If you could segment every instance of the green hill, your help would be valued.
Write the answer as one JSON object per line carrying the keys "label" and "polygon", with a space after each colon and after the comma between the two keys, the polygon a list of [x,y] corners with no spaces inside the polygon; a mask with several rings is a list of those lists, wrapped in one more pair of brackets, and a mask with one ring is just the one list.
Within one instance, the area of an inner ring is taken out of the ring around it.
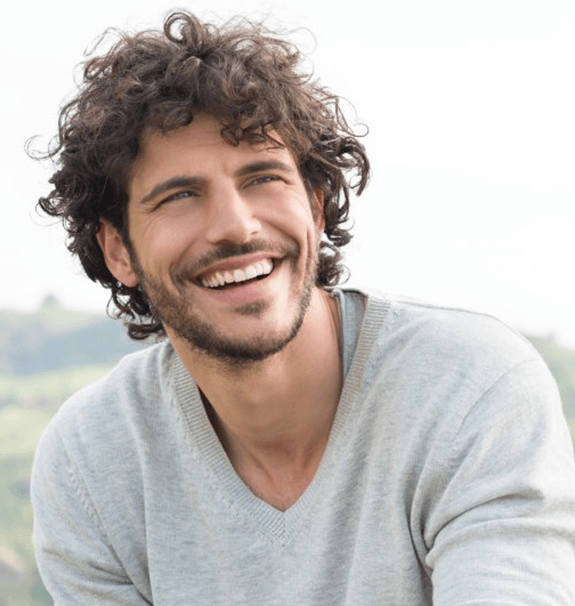
{"label": "green hill", "polygon": [[112,320],[104,315],[73,311],[63,308],[53,297],[49,297],[37,313],[24,313],[13,311],[0,311],[0,374],[11,375],[29,375],[42,372],[85,365],[110,363],[136,349],[140,346],[129,339],[125,333],[121,322]]}

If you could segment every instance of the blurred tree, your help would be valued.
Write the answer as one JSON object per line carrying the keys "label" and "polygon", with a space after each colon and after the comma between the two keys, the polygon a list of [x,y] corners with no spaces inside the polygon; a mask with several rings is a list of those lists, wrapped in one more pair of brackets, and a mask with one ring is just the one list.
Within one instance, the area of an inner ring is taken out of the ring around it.
{"label": "blurred tree", "polygon": [[557,383],[562,398],[564,410],[568,419],[575,419],[575,351],[559,346],[553,334],[545,337],[536,337],[532,336],[528,337],[531,342],[539,352],[546,362]]}

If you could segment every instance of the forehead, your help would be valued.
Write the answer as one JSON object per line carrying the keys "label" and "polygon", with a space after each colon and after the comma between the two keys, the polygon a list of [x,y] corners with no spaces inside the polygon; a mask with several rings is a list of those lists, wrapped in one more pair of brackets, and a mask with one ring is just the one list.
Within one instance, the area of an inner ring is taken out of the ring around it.
{"label": "forehead", "polygon": [[183,152],[190,154],[197,154],[200,158],[205,154],[208,158],[214,155],[238,156],[261,153],[286,153],[291,155],[280,134],[275,131],[269,132],[273,140],[262,143],[252,143],[241,141],[236,145],[225,141],[222,135],[223,123],[208,114],[195,114],[193,121],[189,124],[167,133],[163,133],[157,129],[149,128],[144,131],[140,140],[140,148],[134,164],[136,165],[152,161],[157,162],[167,154],[179,154]]}

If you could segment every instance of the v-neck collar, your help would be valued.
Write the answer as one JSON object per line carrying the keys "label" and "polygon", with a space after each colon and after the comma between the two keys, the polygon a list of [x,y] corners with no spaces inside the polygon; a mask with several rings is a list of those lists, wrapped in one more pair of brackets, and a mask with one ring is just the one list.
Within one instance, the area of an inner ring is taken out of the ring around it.
{"label": "v-neck collar", "polygon": [[[284,511],[279,510],[256,496],[237,474],[212,426],[202,401],[198,387],[177,354],[173,352],[174,363],[172,373],[176,398],[182,411],[187,433],[203,462],[207,481],[219,491],[223,501],[238,514],[246,515],[256,522],[271,541],[285,545],[290,539],[304,514],[308,510],[331,467],[335,458],[341,455],[346,448],[352,433],[355,415],[350,414],[354,408],[361,405],[357,397],[371,350],[389,308],[390,302],[369,296],[354,355],[344,383],[340,399],[326,448],[314,477],[306,489],[294,504]],[[345,315],[345,306],[339,306],[343,313],[342,324],[348,321]]]}

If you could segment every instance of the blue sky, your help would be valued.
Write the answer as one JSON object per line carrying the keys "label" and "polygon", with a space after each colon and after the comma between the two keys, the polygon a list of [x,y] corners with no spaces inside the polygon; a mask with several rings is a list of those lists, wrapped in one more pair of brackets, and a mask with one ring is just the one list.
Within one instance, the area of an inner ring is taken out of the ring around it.
{"label": "blue sky", "polygon": [[[365,142],[373,162],[373,181],[354,207],[355,237],[347,255],[354,285],[368,285],[382,291],[405,294],[444,304],[492,312],[522,331],[556,334],[560,340],[575,346],[573,263],[575,248],[575,5],[571,0],[450,0],[358,1],[351,3],[295,1],[289,2],[246,0],[241,9],[251,17],[265,17],[273,27],[301,30],[294,35],[309,53],[318,78],[353,104],[350,119],[368,124],[370,132]],[[34,203],[47,189],[48,168],[28,160],[22,150],[26,138],[36,134],[44,144],[55,132],[58,107],[74,88],[73,72],[84,51],[106,27],[135,27],[156,25],[174,4],[160,0],[150,6],[131,0],[104,0],[90,4],[56,0],[19,10],[13,6],[3,13],[9,26],[0,41],[2,48],[4,143],[1,150],[4,220],[0,226],[1,273],[0,306],[34,310],[47,293],[55,293],[67,306],[103,310],[107,297],[84,277],[63,246],[63,231],[34,216]],[[186,7],[216,21],[236,13],[237,1],[187,2]]]}

